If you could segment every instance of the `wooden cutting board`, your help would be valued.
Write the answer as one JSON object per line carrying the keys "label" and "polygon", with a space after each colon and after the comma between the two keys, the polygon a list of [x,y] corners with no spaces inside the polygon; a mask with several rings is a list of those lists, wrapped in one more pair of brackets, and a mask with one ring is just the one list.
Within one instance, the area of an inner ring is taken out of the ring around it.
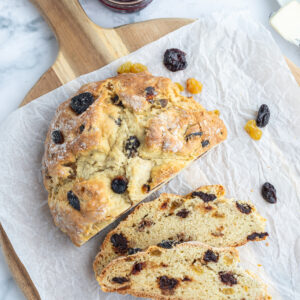
{"label": "wooden cutting board", "polygon": [[[26,96],[21,105],[23,105],[44,94],[72,80],[81,75],[95,70],[113,61],[118,58],[128,54],[149,43],[182,26],[194,21],[191,19],[160,19],[127,25],[111,29],[105,29],[98,26],[89,19],[81,7],[77,0],[31,0],[39,9],[47,21],[54,31],[59,44],[59,50],[57,58],[53,65],[49,69],[39,80]],[[0,223],[0,243],[8,264],[14,277],[27,299],[34,300],[41,299],[26,270],[16,254],[5,232]],[[300,69],[294,65],[291,61],[287,60],[287,62],[298,83],[300,84]]]}

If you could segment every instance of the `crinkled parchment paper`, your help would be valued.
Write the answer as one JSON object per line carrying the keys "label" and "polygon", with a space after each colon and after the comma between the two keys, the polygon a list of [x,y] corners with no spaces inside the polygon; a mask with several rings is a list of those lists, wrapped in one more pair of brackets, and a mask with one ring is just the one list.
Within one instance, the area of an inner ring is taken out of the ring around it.
{"label": "crinkled parchment paper", "polygon": [[[222,184],[226,187],[228,196],[253,201],[263,216],[267,218],[267,230],[270,235],[266,242],[249,243],[240,248],[242,265],[259,274],[269,286],[269,291],[275,299],[300,299],[300,206],[299,202],[300,176],[300,90],[286,65],[283,57],[271,36],[264,27],[250,20],[248,14],[219,15],[205,18],[182,28],[99,70],[83,76],[15,111],[0,126],[0,147],[1,151],[0,170],[0,220],[17,254],[28,271],[42,299],[124,299],[124,296],[102,293],[95,280],[92,269],[92,263],[103,237],[102,233],[80,248],[75,247],[66,235],[54,226],[47,204],[47,195],[42,184],[41,162],[46,131],[58,105],[76,92],[82,84],[107,78],[116,74],[117,67],[126,60],[145,63],[153,74],[166,76],[183,84],[188,77],[195,77],[204,84],[203,92],[194,98],[209,110],[219,109],[228,129],[228,140],[206,154],[159,191],[184,194],[204,184]],[[263,131],[263,138],[259,141],[251,140],[243,128],[247,120],[255,118],[258,107],[264,103],[268,104],[271,111],[270,123]],[[162,58],[165,48],[178,47],[186,52],[189,65],[185,71],[174,73],[168,71],[162,64]],[[264,201],[260,194],[261,185],[266,181],[271,182],[278,190],[278,203],[273,205]]]}

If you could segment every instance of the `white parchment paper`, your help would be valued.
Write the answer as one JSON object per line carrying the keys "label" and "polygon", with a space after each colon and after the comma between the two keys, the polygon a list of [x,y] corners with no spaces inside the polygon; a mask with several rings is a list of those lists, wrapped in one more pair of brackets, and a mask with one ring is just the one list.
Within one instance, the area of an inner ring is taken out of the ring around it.
{"label": "white parchment paper", "polygon": [[[0,126],[0,220],[17,254],[28,271],[42,299],[131,299],[133,297],[102,293],[93,275],[92,264],[104,234],[99,235],[80,248],[75,247],[70,241],[53,223],[47,204],[47,195],[42,184],[41,162],[46,131],[58,105],[76,92],[82,84],[115,75],[117,67],[123,62],[129,60],[146,64],[153,74],[166,76],[183,84],[188,77],[195,77],[204,84],[203,92],[194,98],[210,110],[219,109],[228,129],[228,139],[185,170],[160,191],[184,194],[204,184],[224,184],[229,196],[253,201],[263,216],[267,218],[267,230],[270,235],[266,242],[249,243],[240,248],[242,265],[259,274],[269,286],[269,291],[274,299],[300,299],[300,206],[299,202],[300,176],[300,90],[286,65],[282,55],[266,29],[250,20],[247,12],[230,15],[218,14],[186,26],[99,70],[81,77],[15,111]],[[271,117],[269,125],[263,129],[263,138],[259,141],[251,140],[243,128],[247,120],[255,118],[258,107],[264,103],[270,107]],[[189,65],[185,71],[174,73],[168,71],[162,64],[162,58],[165,48],[176,47],[186,51]],[[267,180],[277,188],[278,203],[273,205],[264,201],[260,194],[261,185]]]}

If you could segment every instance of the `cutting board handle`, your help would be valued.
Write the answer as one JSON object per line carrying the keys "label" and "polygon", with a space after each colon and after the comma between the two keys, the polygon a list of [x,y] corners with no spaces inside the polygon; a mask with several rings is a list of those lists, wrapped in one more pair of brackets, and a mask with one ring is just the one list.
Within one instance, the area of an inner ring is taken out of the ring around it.
{"label": "cutting board handle", "polygon": [[[106,29],[99,26],[92,22],[88,17],[77,0],[30,0],[41,12],[53,30],[59,43],[59,50],[57,58],[52,68],[55,73],[55,79],[52,83],[53,88],[57,87],[58,83],[63,84],[89,71],[94,70],[90,67],[94,65],[96,69],[113,61],[118,58],[128,54],[128,50],[121,38],[114,29]],[[44,78],[41,78],[42,85]]]}
{"label": "cutting board handle", "polygon": [[69,32],[73,33],[77,31],[82,32],[82,26],[87,23],[92,23],[85,13],[78,0],[30,0],[40,11],[43,15],[48,24],[51,26],[60,44],[64,44],[64,38]]}

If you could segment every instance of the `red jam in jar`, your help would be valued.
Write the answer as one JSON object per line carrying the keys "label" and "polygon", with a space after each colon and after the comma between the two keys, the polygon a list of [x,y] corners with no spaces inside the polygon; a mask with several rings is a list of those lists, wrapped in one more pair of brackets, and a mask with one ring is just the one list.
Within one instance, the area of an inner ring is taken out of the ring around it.
{"label": "red jam in jar", "polygon": [[129,13],[136,12],[141,10],[150,4],[153,0],[100,0],[104,5],[113,10],[117,12],[124,13]]}

